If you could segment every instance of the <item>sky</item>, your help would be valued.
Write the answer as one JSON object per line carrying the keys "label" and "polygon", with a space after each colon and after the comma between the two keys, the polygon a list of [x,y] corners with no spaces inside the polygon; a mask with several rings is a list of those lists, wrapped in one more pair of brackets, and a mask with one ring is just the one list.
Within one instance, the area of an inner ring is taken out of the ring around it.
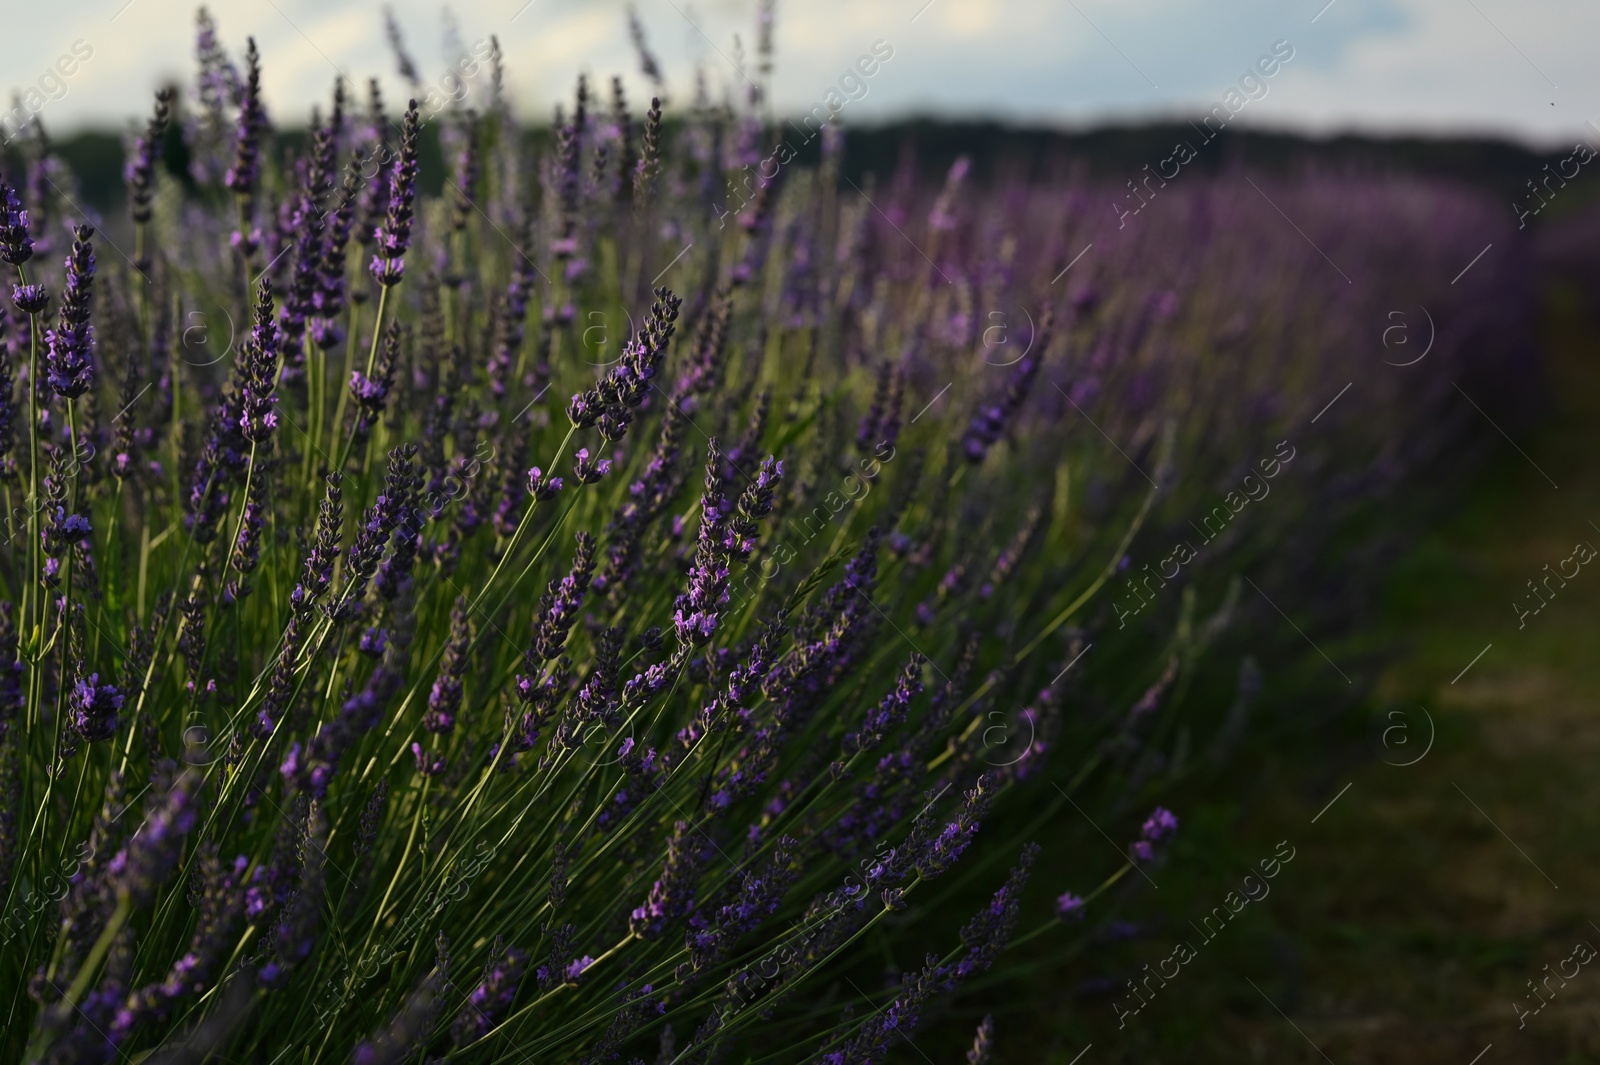
{"label": "sky", "polygon": [[[845,123],[872,124],[907,116],[986,117],[1069,129],[1198,115],[1244,83],[1250,100],[1234,121],[1242,126],[1323,134],[1338,132],[1488,134],[1548,148],[1572,143],[1600,118],[1600,68],[1590,53],[1600,34],[1600,3],[1591,0],[990,0],[777,0],[771,100],[778,114],[804,113],[845,82]],[[193,0],[82,0],[24,5],[11,0],[0,45],[0,93],[33,91],[47,129],[60,134],[87,127],[119,129],[149,112],[149,94],[162,83],[193,80]],[[426,91],[448,82],[450,18],[464,47],[497,35],[506,56],[508,90],[523,114],[546,118],[582,71],[598,79],[621,73],[637,112],[652,91],[631,45],[622,0],[473,0],[446,8],[437,0],[396,0],[392,5]],[[276,124],[300,125],[340,72],[361,82],[376,74],[393,103],[409,92],[383,33],[383,4],[362,0],[211,0],[222,43],[237,55],[253,35],[263,56],[263,86]],[[754,75],[756,0],[636,0],[637,14],[665,75],[669,107],[690,103],[698,68],[718,99]],[[875,48],[890,55],[858,82],[849,70]],[[1253,81],[1252,65],[1278,47],[1273,76]]]}

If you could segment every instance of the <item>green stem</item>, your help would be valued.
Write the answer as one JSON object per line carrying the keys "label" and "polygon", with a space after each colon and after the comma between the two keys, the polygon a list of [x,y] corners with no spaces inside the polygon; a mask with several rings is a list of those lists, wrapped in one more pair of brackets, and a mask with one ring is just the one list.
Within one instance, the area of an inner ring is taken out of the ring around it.
{"label": "green stem", "polygon": [[[374,331],[366,368],[366,375],[370,380],[375,363],[378,347],[381,341],[384,317],[388,296],[391,286],[381,286],[374,327]],[[356,433],[352,426],[352,432],[344,441],[341,447],[337,468],[343,470],[355,441]],[[341,393],[339,409],[339,421],[342,423],[348,390],[347,386]]]}
{"label": "green stem", "polygon": [[[39,595],[37,589],[39,573],[37,522],[38,475],[39,461],[38,434],[38,345],[40,325],[38,314],[30,314],[30,349],[27,387],[30,460],[29,464],[28,525],[29,558],[28,575],[24,591],[23,613],[20,626],[26,647],[37,642],[38,634],[36,630],[39,623],[34,616]],[[27,285],[27,273],[19,263],[16,269],[20,282]]]}
{"label": "green stem", "polygon": [[[62,999],[61,1016],[74,1008],[88,987],[114,941],[131,914],[132,902],[126,891],[119,891],[117,906]],[[44,1051],[48,1049],[59,1021],[41,1020],[24,1058],[31,1063],[39,1061]]]}
{"label": "green stem", "polygon": [[[349,398],[349,381],[354,368],[355,353],[359,318],[358,307],[352,300],[349,309],[345,356],[342,374],[338,382],[338,392],[332,424],[328,428],[328,444],[332,447],[342,429]],[[321,447],[320,437],[314,439]]]}

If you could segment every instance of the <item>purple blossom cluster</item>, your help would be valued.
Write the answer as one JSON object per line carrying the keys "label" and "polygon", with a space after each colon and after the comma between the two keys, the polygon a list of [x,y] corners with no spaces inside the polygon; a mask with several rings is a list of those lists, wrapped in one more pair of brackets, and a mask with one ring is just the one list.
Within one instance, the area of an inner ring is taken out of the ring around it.
{"label": "purple blossom cluster", "polygon": [[70,400],[83,395],[92,385],[94,378],[94,330],[90,320],[92,293],[95,271],[95,258],[91,242],[94,230],[89,226],[75,227],[73,248],[66,262],[66,280],[60,303],[59,325],[46,333],[48,382],[57,395]]}
{"label": "purple blossom cluster", "polygon": [[385,288],[398,284],[405,271],[405,256],[411,240],[418,168],[418,134],[420,122],[416,101],[411,100],[403,121],[400,149],[390,174],[386,199],[387,211],[384,223],[374,231],[375,250],[369,268],[374,279]]}
{"label": "purple blossom cluster", "polygon": [[1178,820],[1171,812],[1163,807],[1158,806],[1142,825],[1139,838],[1130,844],[1129,850],[1133,860],[1142,864],[1148,864],[1155,859],[1158,846],[1166,842],[1178,829]]}
{"label": "purple blossom cluster", "polygon": [[666,348],[675,332],[682,299],[665,288],[658,288],[644,328],[640,334],[626,344],[621,359],[604,378],[593,387],[573,396],[567,408],[568,417],[575,427],[584,428],[597,425],[605,439],[615,441],[623,438],[633,417],[633,413],[647,398]]}

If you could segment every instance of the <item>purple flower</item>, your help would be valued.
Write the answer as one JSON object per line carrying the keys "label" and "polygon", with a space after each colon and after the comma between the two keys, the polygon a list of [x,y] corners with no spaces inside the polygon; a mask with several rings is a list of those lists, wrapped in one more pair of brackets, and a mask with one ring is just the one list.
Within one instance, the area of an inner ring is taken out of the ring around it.
{"label": "purple flower", "polygon": [[[404,679],[404,665],[409,653],[409,634],[402,629],[391,641],[385,652],[385,657],[360,691],[346,698],[333,720],[323,725],[310,740],[305,758],[296,760],[294,778],[285,781],[319,799],[325,795],[344,755],[368,732],[381,723],[386,708],[397,692]],[[292,663],[295,649],[286,639],[285,647]]]}
{"label": "purple flower", "polygon": [[[612,724],[618,704],[619,680],[623,632],[621,628],[609,627],[600,632],[595,640],[594,663],[589,674],[574,700],[575,713],[571,716],[575,727],[592,723]],[[633,737],[623,739],[623,748],[619,753],[619,758],[626,758],[634,743]]]}
{"label": "purple flower", "polygon": [[410,747],[416,764],[417,771],[424,776],[436,776],[444,772],[446,765],[445,759],[424,749],[419,742],[413,742]]}
{"label": "purple flower", "polygon": [[296,740],[291,746],[279,768],[280,775],[290,782],[299,775],[303,769],[302,750],[302,744]]}
{"label": "purple flower", "polygon": [[111,683],[101,684],[97,673],[75,682],[69,701],[69,710],[74,729],[87,741],[91,743],[111,738],[115,734],[118,724],[118,715],[124,704],[124,695]]}
{"label": "purple flower", "polygon": [[555,476],[546,477],[539,467],[533,467],[528,472],[528,491],[538,500],[547,500],[554,497],[563,487],[563,479]]}
{"label": "purple flower", "polygon": [[785,614],[766,624],[761,636],[752,647],[746,661],[736,666],[729,672],[725,687],[711,704],[705,707],[698,716],[696,727],[705,732],[718,731],[729,726],[727,719],[731,714],[739,716],[742,725],[749,712],[743,709],[760,693],[761,685],[777,663],[779,645],[789,631]]}
{"label": "purple flower", "polygon": [[377,423],[383,412],[393,384],[394,371],[400,355],[402,328],[397,320],[392,320],[384,335],[370,378],[358,370],[352,370],[349,385],[350,394],[358,409],[357,432],[364,437]]}
{"label": "purple flower", "polygon": [[70,399],[80,396],[90,388],[94,379],[94,331],[89,319],[95,266],[95,259],[90,241],[93,234],[93,227],[81,226],[74,230],[75,238],[71,252],[66,261],[66,281],[60,307],[58,328],[47,331],[47,381],[57,395]]}
{"label": "purple flower", "polygon": [[1152,842],[1159,842],[1176,832],[1178,825],[1178,819],[1166,808],[1157,806],[1141,827],[1141,837]]}
{"label": "purple flower", "polygon": [[[75,514],[67,514],[62,506],[56,505],[45,513],[45,526],[41,533],[42,546],[45,554],[55,561],[69,549],[89,536],[93,530],[86,516]],[[54,477],[46,476],[46,502],[53,502],[51,488]]]}
{"label": "purple flower", "polygon": [[514,1000],[527,969],[528,955],[515,947],[506,947],[502,937],[497,936],[480,981],[470,994],[452,1026],[452,1037],[456,1046],[461,1047],[474,1042],[486,1035],[508,1011]]}
{"label": "purple flower", "polygon": [[901,973],[901,991],[890,1005],[862,1022],[855,1035],[850,1038],[840,1050],[825,1055],[821,1060],[827,1065],[868,1065],[881,1061],[897,1034],[908,1040],[920,1021],[923,1009],[930,999],[953,986],[948,967],[939,964],[937,957],[929,954],[920,973]]}
{"label": "purple flower", "polygon": [[404,256],[386,259],[378,255],[373,255],[369,263],[368,270],[371,275],[378,284],[385,287],[392,287],[400,283],[404,276],[405,268],[405,261]]}
{"label": "purple flower", "polygon": [[266,514],[263,505],[255,498],[246,503],[241,519],[233,556],[233,566],[242,574],[250,574],[258,566],[260,554],[260,537],[265,521]]}
{"label": "purple flower", "polygon": [[787,890],[801,873],[797,841],[787,835],[775,840],[771,856],[756,873],[743,875],[738,892],[729,902],[718,908],[703,930],[689,932],[687,940],[692,966],[698,970],[719,963],[740,936],[752,930],[777,911]]}
{"label": "purple flower", "polygon": [[606,440],[622,440],[632,419],[632,414],[654,387],[652,383],[669,342],[674,333],[682,299],[665,288],[658,288],[645,329],[623,347],[623,355],[609,373],[595,387],[573,396],[568,408],[569,419],[575,427],[582,428],[597,424]]}
{"label": "purple flower", "polygon": [[1005,884],[995,892],[988,906],[972,918],[961,930],[961,940],[969,952],[955,967],[956,978],[962,978],[987,971],[1008,940],[1019,914],[1021,894],[1040,849],[1035,843],[1025,845],[1017,866],[1013,868]]}
{"label": "purple flower", "polygon": [[308,614],[332,583],[334,567],[339,554],[341,532],[343,521],[341,474],[335,471],[327,476],[327,491],[324,499],[319,505],[319,514],[313,546],[305,559],[302,578],[290,595],[291,609],[298,615]]}
{"label": "purple flower", "polygon": [[13,301],[17,308],[27,315],[35,315],[43,312],[48,303],[48,294],[44,286],[39,284],[14,284],[13,289]]}
{"label": "purple flower", "polygon": [[1053,319],[1048,310],[1041,317],[1033,348],[1015,367],[1004,391],[998,401],[982,406],[973,417],[963,440],[963,446],[967,459],[974,463],[982,462],[991,447],[998,442],[1026,400],[1043,359],[1048,350],[1052,334]]}
{"label": "purple flower", "polygon": [[379,782],[364,807],[358,823],[357,836],[354,847],[354,852],[357,857],[370,853],[377,839],[381,826],[389,789],[388,777],[383,777]]}
{"label": "purple flower", "polygon": [[312,311],[315,315],[312,331],[314,342],[325,350],[336,346],[343,337],[343,331],[337,323],[337,316],[346,308],[346,249],[352,228],[353,217],[362,182],[359,153],[356,153],[346,169],[346,177],[338,195],[338,201],[324,232],[317,286],[311,300]]}
{"label": "purple flower", "polygon": [[926,660],[922,655],[914,652],[893,690],[886,694],[877,706],[869,710],[860,733],[846,739],[846,756],[855,752],[847,750],[853,738],[855,751],[866,752],[877,746],[889,732],[905,720],[912,701],[922,690],[921,673]]}
{"label": "purple flower", "polygon": [[658,938],[670,923],[687,915],[695,906],[695,889],[701,866],[706,858],[706,848],[695,843],[691,836],[694,831],[686,821],[677,821],[674,826],[673,834],[668,843],[668,852],[660,876],[654,883],[645,902],[631,912],[629,923],[631,931],[642,939]]}
{"label": "purple flower", "polygon": [[409,247],[414,214],[414,202],[418,164],[418,134],[421,121],[414,98],[409,104],[403,123],[400,152],[389,177],[386,220],[374,231],[375,252],[368,269],[376,281],[387,288],[399,283],[404,273],[404,257]]}
{"label": "purple flower", "polygon": [[284,903],[282,911],[267,938],[272,958],[258,969],[258,981],[269,990],[280,989],[287,984],[290,972],[311,955],[316,943],[320,912],[327,904],[324,898],[327,826],[326,818],[318,804],[312,804],[302,823],[293,827],[301,830],[297,849],[301,856],[298,882]]}
{"label": "purple flower", "polygon": [[970,156],[962,155],[955,160],[947,174],[946,183],[929,216],[928,223],[930,229],[938,231],[948,231],[956,228],[957,221],[953,213],[954,201],[971,166]]}
{"label": "purple flower", "polygon": [[587,392],[574,395],[569,404],[567,413],[572,425],[579,427],[587,427],[593,425],[603,412],[597,398]]}
{"label": "purple flower", "polygon": [[[506,380],[514,361],[524,342],[528,302],[536,275],[534,262],[526,256],[520,255],[513,260],[512,274],[502,299],[503,314],[501,318],[496,345],[489,362],[488,375],[491,392],[497,397],[506,393]],[[526,232],[531,235],[531,225]]]}
{"label": "purple flower", "polygon": [[1140,838],[1131,843],[1129,849],[1132,861],[1141,864],[1146,864],[1155,860],[1159,852],[1156,845],[1165,841],[1177,830],[1178,824],[1177,818],[1167,809],[1157,806],[1141,827]]}
{"label": "purple flower", "polygon": [[1070,891],[1059,896],[1056,901],[1056,914],[1063,919],[1082,919],[1085,900]]}
{"label": "purple flower", "polygon": [[689,573],[689,588],[674,602],[674,622],[681,644],[699,646],[709,641],[717,627],[720,610],[728,601],[729,566],[734,560],[746,560],[753,549],[758,519],[771,512],[773,492],[782,475],[782,465],[770,457],[763,463],[757,477],[741,496],[736,514],[730,517],[724,494],[725,481],[723,457],[716,438],[709,442],[704,487],[701,499],[701,519],[694,560]]}
{"label": "purple flower", "polygon": [[[174,94],[173,90],[164,88],[157,92],[154,111],[143,134],[138,137],[124,166],[124,179],[128,189],[130,218],[136,223],[147,223],[152,216],[150,205],[152,200],[155,169],[165,133]],[[149,260],[146,255],[146,263],[139,264],[142,269]]]}
{"label": "purple flower", "polygon": [[741,562],[748,560],[756,545],[756,536],[759,531],[758,520],[772,512],[776,489],[784,477],[783,463],[769,455],[759,466],[756,476],[740,496],[736,513],[729,523],[728,549],[731,556]]}
{"label": "purple flower", "polygon": [[239,427],[243,436],[253,443],[260,443],[268,438],[278,425],[276,387],[278,374],[279,328],[273,321],[273,295],[270,280],[262,276],[257,288],[253,328],[244,345],[244,366]]}
{"label": "purple flower", "polygon": [[453,730],[462,699],[462,677],[466,670],[470,638],[466,596],[459,596],[452,609],[450,633],[439,670],[428,699],[428,708],[423,718],[423,726],[428,732],[447,733]]}
{"label": "purple flower", "polygon": [[246,57],[247,73],[242,89],[237,94],[239,109],[236,132],[234,161],[223,176],[223,184],[236,194],[244,227],[231,233],[230,242],[248,259],[260,247],[261,231],[251,225],[254,214],[255,195],[259,176],[260,139],[266,127],[267,121],[260,94],[260,62],[255,42],[252,36],[248,41]]}
{"label": "purple flower", "polygon": [[581,531],[576,537],[577,544],[571,569],[566,577],[550,582],[545,595],[541,597],[540,615],[528,655],[531,663],[549,661],[559,655],[581,608],[593,573],[596,542],[594,536]]}
{"label": "purple flower", "polygon": [[230,864],[220,860],[214,847],[202,847],[195,865],[194,891],[188,899],[196,913],[196,926],[187,951],[172,965],[164,979],[148,984],[129,993],[106,1034],[113,1044],[121,1044],[141,1021],[166,1019],[180,999],[205,991],[233,946],[234,934],[244,915],[240,880],[249,860],[241,856]]}
{"label": "purple flower", "polygon": [[985,1015],[976,1032],[972,1049],[968,1051],[967,1058],[968,1065],[989,1065],[992,1056],[994,1036],[994,1024],[992,1016]]}
{"label": "purple flower", "polygon": [[374,627],[364,631],[358,643],[358,650],[362,653],[375,658],[381,658],[388,642],[388,629]]}
{"label": "purple flower", "polygon": [[[306,329],[307,318],[316,309],[315,302],[322,278],[324,248],[322,237],[325,213],[316,200],[314,190],[302,192],[296,203],[291,223],[293,235],[294,265],[288,292],[283,304],[280,326],[283,333],[291,341],[291,350],[298,352]],[[323,131],[318,131],[319,139],[327,134]]]}
{"label": "purple flower", "polygon": [[1139,700],[1129,709],[1129,722],[1136,721],[1153,712],[1158,706],[1161,697],[1177,677],[1179,668],[1179,659],[1175,656],[1170,658],[1162,675],[1144,692]]}
{"label": "purple flower", "polygon": [[586,484],[596,483],[609,473],[612,464],[610,459],[601,459],[596,462],[590,463],[590,452],[586,447],[578,450],[575,457],[574,474],[579,483]]}
{"label": "purple flower", "polygon": [[0,179],[0,259],[10,265],[19,266],[29,260],[33,253],[33,242],[30,235],[28,213],[22,206],[15,187],[8,182]]}
{"label": "purple flower", "polygon": [[333,620],[342,621],[355,616],[367,587],[376,571],[391,536],[410,510],[412,498],[420,483],[420,475],[412,468],[418,449],[415,444],[405,444],[390,450],[384,491],[365,512],[364,519],[347,554],[347,579],[335,602],[323,606],[324,613]]}
{"label": "purple flower", "polygon": [[892,447],[898,438],[900,411],[905,383],[905,373],[902,367],[885,362],[880,367],[874,394],[867,413],[860,421],[856,441],[859,450],[870,451],[886,445]]}
{"label": "purple flower", "polygon": [[144,906],[152,902],[157,891],[177,870],[185,838],[199,822],[199,792],[204,777],[197,770],[184,770],[127,843],[106,866],[111,881],[120,891],[126,891],[137,905]]}
{"label": "purple flower", "polygon": [[925,878],[931,878],[946,870],[957,862],[976,835],[980,822],[993,800],[998,777],[992,770],[983,774],[965,795],[962,808],[955,821],[947,823],[937,836],[929,839],[924,836],[911,842],[916,844],[910,858],[913,867]]}
{"label": "purple flower", "polygon": [[546,929],[550,948],[545,965],[539,966],[536,971],[536,977],[541,990],[547,991],[563,982],[571,960],[576,930],[572,924],[568,923]]}

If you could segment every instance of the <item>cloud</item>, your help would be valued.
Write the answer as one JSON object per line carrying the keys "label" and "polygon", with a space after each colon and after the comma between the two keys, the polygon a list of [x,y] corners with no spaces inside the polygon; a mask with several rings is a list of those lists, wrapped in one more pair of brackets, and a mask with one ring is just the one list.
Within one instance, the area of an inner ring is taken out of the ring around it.
{"label": "cloud", "polygon": [[[1245,0],[1220,5],[1202,0],[932,0],[810,0],[779,6],[773,100],[779,112],[804,110],[875,40],[887,39],[897,52],[852,114],[855,121],[880,121],[910,114],[993,114],[1018,120],[1076,125],[1192,114],[1210,104],[1255,57],[1280,38],[1293,42],[1297,57],[1248,120],[1284,128],[1495,132],[1541,142],[1573,137],[1600,107],[1600,73],[1585,53],[1600,31],[1600,7],[1589,0],[1469,0],[1333,0]],[[0,67],[20,89],[43,63],[81,37],[97,51],[66,98],[52,103],[44,118],[57,130],[88,125],[119,128],[148,111],[140,96],[175,74],[192,70],[194,10],[188,0],[98,0],[90,5],[19,5],[0,44]],[[223,40],[236,53],[253,34],[264,56],[264,83],[275,120],[297,125],[326,94],[337,67],[361,83],[376,74],[395,108],[409,90],[397,76],[377,5],[359,0],[211,0]],[[497,33],[507,56],[507,84],[526,115],[543,120],[557,101],[568,99],[579,70],[601,79],[620,72],[635,102],[649,95],[627,37],[622,0],[478,0],[456,14],[466,43]],[[716,97],[742,84],[735,62],[741,46],[748,75],[754,75],[754,0],[638,0],[638,9],[679,107],[689,102],[699,67]],[[446,69],[438,0],[396,0],[395,7],[426,85]]]}

